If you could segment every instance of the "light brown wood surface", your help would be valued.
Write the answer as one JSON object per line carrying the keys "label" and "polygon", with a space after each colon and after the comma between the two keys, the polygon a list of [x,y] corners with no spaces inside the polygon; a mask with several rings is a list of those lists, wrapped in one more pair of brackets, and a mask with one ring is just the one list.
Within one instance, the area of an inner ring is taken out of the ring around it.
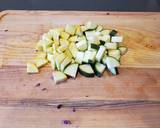
{"label": "light brown wood surface", "polygon": [[88,21],[92,21],[96,23],[104,25],[107,28],[113,28],[119,30],[120,34],[124,35],[124,43],[128,46],[129,50],[127,54],[122,58],[122,67],[135,67],[160,68],[160,42],[159,44],[160,36],[160,13],[145,13],[147,14],[141,13],[123,13],[109,12],[111,13],[103,12],[50,12],[28,11],[5,11],[1,13],[0,28],[0,47],[1,49],[0,54],[2,54],[2,65],[25,65],[27,61],[31,60],[34,55],[34,44],[41,38],[42,33],[46,32],[50,29],[59,26],[65,26],[65,24],[82,24]]}
{"label": "light brown wood surface", "polygon": [[[4,11],[0,13],[0,78],[0,128],[51,128],[63,128],[67,127],[72,128],[126,128],[159,128],[160,124],[160,51],[160,13],[153,13],[103,12],[75,12],[53,11]],[[125,39],[124,44],[128,46],[129,50],[127,54],[122,57],[122,68],[119,69],[120,75],[116,76],[111,76],[106,71],[102,78],[96,78],[89,79],[79,75],[76,80],[70,79],[65,83],[55,85],[51,77],[52,70],[49,66],[42,68],[39,74],[30,75],[26,74],[26,62],[33,59],[35,54],[34,50],[34,46],[42,34],[52,28],[59,26],[63,26],[68,23],[79,24],[90,20],[105,26],[105,27],[118,29]],[[72,121],[72,125],[66,126],[60,122],[65,119],[68,119]],[[63,105],[61,109],[56,109],[59,104]],[[72,112],[72,107],[76,108],[76,112]]]}

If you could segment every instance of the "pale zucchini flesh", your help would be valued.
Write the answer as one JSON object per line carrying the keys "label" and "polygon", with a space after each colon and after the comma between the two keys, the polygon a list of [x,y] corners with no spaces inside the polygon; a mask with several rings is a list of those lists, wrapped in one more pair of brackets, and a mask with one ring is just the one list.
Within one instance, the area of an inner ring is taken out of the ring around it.
{"label": "pale zucchini flesh", "polygon": [[53,78],[56,84],[60,83],[67,80],[67,76],[62,72],[58,71],[54,71],[53,74]]}
{"label": "pale zucchini flesh", "polygon": [[112,57],[108,56],[106,56],[103,61],[103,63],[107,65],[108,68],[114,68],[120,66],[120,62],[116,59]]}
{"label": "pale zucchini flesh", "polygon": [[72,64],[68,66],[67,67],[64,71],[65,74],[73,78],[75,78],[77,74],[78,70],[78,64],[74,64],[76,63]]}
{"label": "pale zucchini flesh", "polygon": [[38,73],[39,72],[38,69],[35,64],[31,63],[28,62],[27,65],[27,73]]}
{"label": "pale zucchini flesh", "polygon": [[100,62],[105,52],[106,48],[105,47],[101,45],[97,53],[96,58],[97,61]]}
{"label": "pale zucchini flesh", "polygon": [[108,55],[117,59],[118,60],[120,60],[121,55],[120,54],[120,50],[116,49],[117,50],[108,50]]}
{"label": "pale zucchini flesh", "polygon": [[68,57],[66,57],[61,64],[60,70],[63,72],[66,67],[70,64],[72,60]]}

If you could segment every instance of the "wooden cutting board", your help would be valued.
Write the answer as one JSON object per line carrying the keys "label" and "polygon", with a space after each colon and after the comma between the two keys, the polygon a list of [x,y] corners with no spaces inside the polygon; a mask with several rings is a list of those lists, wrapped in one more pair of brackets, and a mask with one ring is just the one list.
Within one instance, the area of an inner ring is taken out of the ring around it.
{"label": "wooden cutting board", "polygon": [[[129,128],[136,128],[140,127],[145,128],[151,128],[149,127],[159,128],[160,124],[160,41],[160,13],[153,13],[149,12],[145,13],[113,12],[96,12],[50,11],[4,11],[0,13],[0,96],[0,128],[9,128],[13,127],[20,128],[32,128],[30,127],[48,128],[52,127],[54,128],[65,127],[61,122],[62,120],[67,119],[72,121],[72,124],[66,127],[76,128],[105,128],[110,127]],[[39,74],[30,75],[26,74],[26,62],[31,60],[35,57],[34,46],[42,34],[52,28],[62,26],[69,23],[72,24],[81,24],[87,21],[92,21],[103,25],[107,28],[113,28],[119,30],[120,34],[124,36],[124,44],[128,46],[129,50],[127,54],[122,57],[121,62],[122,64],[119,70],[120,75],[116,76],[111,76],[106,72],[102,78],[97,78],[97,77],[89,79],[79,75],[76,80],[70,79],[65,83],[56,86],[51,78],[52,71],[49,66],[42,68]],[[76,113],[71,109],[76,108]]]}

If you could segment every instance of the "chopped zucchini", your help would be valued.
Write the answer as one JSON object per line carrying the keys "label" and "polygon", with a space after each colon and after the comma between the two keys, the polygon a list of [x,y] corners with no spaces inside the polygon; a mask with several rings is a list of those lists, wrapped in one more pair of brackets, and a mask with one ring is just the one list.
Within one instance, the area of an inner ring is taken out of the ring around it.
{"label": "chopped zucchini", "polygon": [[27,65],[27,73],[38,73],[39,72],[38,69],[35,64],[31,63],[28,62]]}
{"label": "chopped zucchini", "polygon": [[84,64],[79,66],[79,70],[80,74],[86,77],[94,77],[94,72],[90,64]]}
{"label": "chopped zucchini", "polygon": [[65,74],[72,77],[73,78],[75,78],[77,74],[78,70],[78,64],[74,64],[76,63],[72,64],[66,67],[66,69],[64,71]]}
{"label": "chopped zucchini", "polygon": [[101,45],[97,53],[96,58],[97,61],[100,62],[105,52],[106,48],[102,45]]}
{"label": "chopped zucchini", "polygon": [[106,67],[107,67],[109,71],[114,75],[118,75],[117,68],[120,64],[120,59],[121,55],[123,55],[127,52],[127,48],[122,46],[120,42],[123,42],[123,37],[118,35],[116,30],[103,29],[103,26],[93,23],[89,21],[83,25],[74,25],[68,24],[63,28],[58,28],[50,29],[49,32],[43,34],[36,46],[37,55],[35,59],[35,63],[27,63],[27,73],[38,73],[38,68],[48,63],[49,61],[53,70],[59,70],[53,73],[53,77],[56,83],[67,80],[67,75],[75,78],[78,71],[78,66],[80,63],[79,70],[82,75],[89,77],[94,77],[95,74],[100,77],[103,73]]}
{"label": "chopped zucchini", "polygon": [[96,42],[99,41],[98,37],[100,36],[100,32],[92,31],[86,31],[85,33],[87,40]]}
{"label": "chopped zucchini", "polygon": [[74,35],[76,31],[76,29],[75,25],[67,24],[65,27],[65,31],[71,35]]}
{"label": "chopped zucchini", "polygon": [[[88,42],[88,49],[86,50],[92,51],[96,51],[97,53],[97,50],[99,46],[100,45],[95,44],[91,42]],[[97,47],[92,46],[91,48],[91,44],[97,45]]]}
{"label": "chopped zucchini", "polygon": [[103,29],[104,28],[100,25],[98,25],[96,29],[96,31],[101,32]]}
{"label": "chopped zucchini", "polygon": [[112,36],[111,41],[111,42],[115,42],[119,43],[123,42],[123,37],[121,36]]}
{"label": "chopped zucchini", "polygon": [[95,74],[99,77],[101,77],[102,76],[104,71],[105,71],[106,66],[105,65],[98,62],[96,62],[94,69],[95,67]]}
{"label": "chopped zucchini", "polygon": [[109,34],[111,35],[109,36],[115,36],[118,32],[116,30],[112,30]]}
{"label": "chopped zucchini", "polygon": [[87,29],[92,29],[90,30],[95,29],[96,29],[97,25],[97,24],[94,23],[90,21],[85,24],[85,25]]}
{"label": "chopped zucchini", "polygon": [[106,42],[110,42],[110,35],[102,35],[104,36],[99,36],[99,40],[102,41]]}
{"label": "chopped zucchini", "polygon": [[59,83],[67,80],[67,76],[62,72],[58,71],[54,71],[56,72],[53,72],[53,78],[56,84],[58,84]]}
{"label": "chopped zucchini", "polygon": [[91,53],[91,51],[85,51],[84,55],[83,60],[84,63],[88,63],[89,58]]}
{"label": "chopped zucchini", "polygon": [[105,56],[102,61],[104,65],[105,64],[106,64],[108,68],[114,68],[119,66],[120,64],[120,62],[116,59],[112,57],[108,56]]}
{"label": "chopped zucchini", "polygon": [[51,66],[54,71],[56,68],[56,64],[54,58],[52,58],[50,62],[51,62]]}
{"label": "chopped zucchini", "polygon": [[105,35],[109,35],[110,34],[110,30],[106,29],[100,32],[102,33],[100,34]]}
{"label": "chopped zucchini", "polygon": [[81,25],[81,31],[83,32],[87,30],[88,29],[85,25]]}
{"label": "chopped zucchini", "polygon": [[70,64],[72,60],[68,57],[66,57],[61,64],[61,67],[60,68],[62,72],[63,72],[66,67]]}
{"label": "chopped zucchini", "polygon": [[64,52],[67,48],[68,50],[68,46],[66,45],[62,45],[58,47],[57,50],[60,54],[61,53]]}
{"label": "chopped zucchini", "polygon": [[117,50],[108,50],[108,55],[113,57],[117,59],[118,60],[119,60],[121,55],[120,54],[120,50],[116,49]]}
{"label": "chopped zucchini", "polygon": [[65,58],[66,57],[64,53],[62,53],[58,55],[55,59],[57,69],[60,70],[60,66],[62,62]]}
{"label": "chopped zucchini", "polygon": [[69,49],[66,49],[64,53],[66,56],[67,57],[71,59],[72,59],[73,55],[72,57],[72,54]]}
{"label": "chopped zucchini", "polygon": [[105,43],[105,41],[100,40],[100,45],[104,45]]}
{"label": "chopped zucchini", "polygon": [[51,34],[54,40],[55,41],[59,41],[60,33],[65,30],[62,28],[54,28],[56,29],[51,29],[49,32],[49,34]]}
{"label": "chopped zucchini", "polygon": [[93,64],[94,63],[95,63],[97,51],[90,51],[89,58],[88,57],[88,62]]}
{"label": "chopped zucchini", "polygon": [[70,43],[69,48],[70,51],[73,57],[75,58],[78,51],[78,50],[75,43]]}
{"label": "chopped zucchini", "polygon": [[111,67],[113,68],[108,68],[108,70],[111,74],[112,72],[112,75],[118,75],[119,74],[118,69],[117,67]]}
{"label": "chopped zucchini", "polygon": [[106,42],[104,46],[107,48],[105,49],[117,49],[117,45],[118,47],[117,43],[112,43]]}
{"label": "chopped zucchini", "polygon": [[42,40],[48,41],[52,40],[52,35],[48,33],[44,33],[42,36]]}
{"label": "chopped zucchini", "polygon": [[91,48],[97,50],[99,50],[100,46],[99,48],[99,45],[91,43]]}
{"label": "chopped zucchini", "polygon": [[77,40],[77,36],[71,36],[69,39],[70,42],[76,42]]}
{"label": "chopped zucchini", "polygon": [[46,50],[46,52],[52,54],[53,52],[53,48],[52,47],[48,47]]}
{"label": "chopped zucchini", "polygon": [[77,48],[81,51],[85,51],[87,48],[87,41],[86,40],[82,40],[77,43],[76,44]]}
{"label": "chopped zucchini", "polygon": [[82,64],[82,63],[84,56],[85,53],[83,52],[79,52],[81,51],[77,52],[76,59],[75,60],[78,64]]}
{"label": "chopped zucchini", "polygon": [[82,36],[83,34],[81,28],[81,26],[79,25],[76,26],[76,30],[75,34],[79,36]]}
{"label": "chopped zucchini", "polygon": [[48,62],[48,60],[47,59],[37,58],[39,59],[35,59],[35,63],[38,68],[39,68],[47,64]]}
{"label": "chopped zucchini", "polygon": [[71,62],[72,64],[75,63],[75,59],[72,59]]}
{"label": "chopped zucchini", "polygon": [[61,32],[60,35],[60,37],[66,40],[68,39],[70,35],[66,32]]}
{"label": "chopped zucchini", "polygon": [[59,45],[55,43],[53,44],[52,45],[53,50],[55,53],[56,49],[60,46]]}
{"label": "chopped zucchini", "polygon": [[69,45],[69,41],[64,39],[60,39],[60,45],[67,45],[68,46]]}
{"label": "chopped zucchini", "polygon": [[79,36],[78,38],[77,36],[77,41],[79,41],[86,40],[86,37],[84,36]]}
{"label": "chopped zucchini", "polygon": [[38,52],[36,58],[40,58],[45,59],[47,55],[45,52]]}
{"label": "chopped zucchini", "polygon": [[52,47],[53,41],[48,41],[40,40],[39,43],[43,48],[43,50],[46,48],[50,47],[51,45]]}
{"label": "chopped zucchini", "polygon": [[48,61],[52,62],[50,61],[53,59],[54,55],[49,53],[48,52],[47,56]]}

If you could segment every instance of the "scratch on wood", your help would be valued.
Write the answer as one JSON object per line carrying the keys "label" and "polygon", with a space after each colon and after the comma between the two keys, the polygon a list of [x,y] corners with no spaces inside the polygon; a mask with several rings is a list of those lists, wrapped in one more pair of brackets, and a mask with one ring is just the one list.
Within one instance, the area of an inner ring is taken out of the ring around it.
{"label": "scratch on wood", "polygon": [[81,100],[77,101],[71,100],[40,100],[42,99],[36,100],[29,99],[17,100],[13,100],[1,99],[0,102],[0,106],[6,106],[23,107],[45,107],[58,108],[56,107],[60,105],[64,108],[75,108],[73,107],[80,108],[105,108],[112,109],[129,108],[133,108],[137,106],[142,106],[142,107],[146,105],[150,106],[157,105],[155,106],[160,106],[160,101],[152,101],[144,100],[136,101],[138,100],[133,101],[125,100],[127,101],[111,100]]}

